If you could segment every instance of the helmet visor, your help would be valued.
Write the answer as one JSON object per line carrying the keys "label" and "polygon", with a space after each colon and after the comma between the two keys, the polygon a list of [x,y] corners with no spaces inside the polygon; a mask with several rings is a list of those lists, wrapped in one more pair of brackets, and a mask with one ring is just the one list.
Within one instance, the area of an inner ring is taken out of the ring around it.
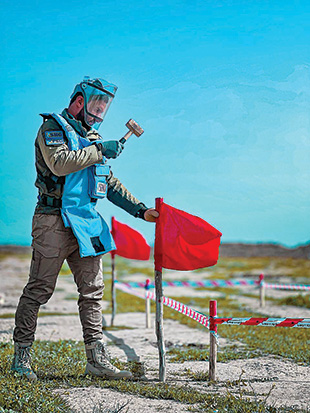
{"label": "helmet visor", "polygon": [[84,99],[84,111],[85,121],[90,128],[98,129],[101,124],[110,105],[114,97],[117,87],[113,85],[108,83],[102,79],[96,79],[92,81],[83,82],[81,86],[83,91]]}

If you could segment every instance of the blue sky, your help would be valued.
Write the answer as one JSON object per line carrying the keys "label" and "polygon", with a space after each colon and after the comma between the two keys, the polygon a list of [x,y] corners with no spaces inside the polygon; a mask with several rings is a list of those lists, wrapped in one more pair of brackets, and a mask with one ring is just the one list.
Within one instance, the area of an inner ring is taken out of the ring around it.
{"label": "blue sky", "polygon": [[[310,3],[306,1],[215,1],[138,1],[131,4],[124,1],[16,1],[1,0],[0,8],[2,37],[0,66],[2,77],[1,91],[0,164],[1,179],[0,218],[0,243],[30,244],[31,220],[36,200],[34,157],[34,140],[41,121],[38,114],[44,112],[59,112],[67,105],[74,86],[86,75],[105,78],[120,88],[99,131],[105,139],[119,139],[126,131],[125,124],[130,117],[139,122],[146,132],[139,138],[131,137],[120,157],[111,163],[114,173],[134,195],[151,207],[156,197],[163,197],[165,202],[207,220],[223,233],[223,241],[276,242],[289,246],[305,243],[310,240],[310,140],[309,136],[310,66]],[[98,208],[109,223],[112,215],[142,232],[151,244],[154,238],[154,225],[135,219],[106,201],[102,201]]]}

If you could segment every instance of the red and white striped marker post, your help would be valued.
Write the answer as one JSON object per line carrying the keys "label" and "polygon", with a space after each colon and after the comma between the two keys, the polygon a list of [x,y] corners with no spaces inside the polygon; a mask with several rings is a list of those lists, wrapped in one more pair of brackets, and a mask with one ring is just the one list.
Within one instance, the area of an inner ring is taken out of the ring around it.
{"label": "red and white striped marker post", "polygon": [[[156,222],[155,235],[155,255],[159,258],[156,260],[155,258],[155,282],[156,304],[156,327],[157,343],[159,354],[159,380],[165,383],[166,373],[166,355],[163,332],[163,301],[162,278],[162,232],[160,227],[159,218]],[[155,208],[159,213],[160,217],[161,206],[163,202],[163,198],[156,198],[155,204]]]}
{"label": "red and white striped marker post", "polygon": [[144,287],[145,289],[145,302],[146,320],[146,328],[150,328],[151,326],[151,321],[150,306],[150,302],[149,291],[151,282],[150,279],[147,279]]}
{"label": "red and white striped marker post", "polygon": [[264,307],[265,305],[265,288],[264,277],[264,273],[260,274],[259,278],[260,296],[260,307]]}
{"label": "red and white striped marker post", "polygon": [[216,373],[217,351],[217,326],[215,322],[215,318],[217,317],[217,301],[212,299],[209,303],[209,310],[210,322],[209,326],[210,332],[210,343],[209,366],[209,380],[211,381],[215,381],[216,379]]}

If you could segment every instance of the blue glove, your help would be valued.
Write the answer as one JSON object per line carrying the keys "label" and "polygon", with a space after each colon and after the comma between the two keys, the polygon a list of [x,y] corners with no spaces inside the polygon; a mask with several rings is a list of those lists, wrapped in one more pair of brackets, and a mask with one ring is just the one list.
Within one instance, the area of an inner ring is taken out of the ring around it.
{"label": "blue glove", "polygon": [[115,141],[111,141],[101,142],[96,145],[99,146],[99,147],[103,155],[104,156],[109,159],[109,158],[113,158],[114,159],[118,157],[122,151],[124,147],[124,145],[117,140],[113,140]]}

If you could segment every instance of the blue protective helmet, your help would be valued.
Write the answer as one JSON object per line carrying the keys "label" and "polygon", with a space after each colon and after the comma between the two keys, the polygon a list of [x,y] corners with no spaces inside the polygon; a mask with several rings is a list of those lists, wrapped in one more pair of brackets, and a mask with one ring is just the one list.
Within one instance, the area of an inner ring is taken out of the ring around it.
{"label": "blue protective helmet", "polygon": [[114,97],[118,87],[100,78],[91,79],[87,76],[85,76],[83,81],[75,86],[75,88],[70,98],[71,99],[79,93],[83,94],[84,102],[84,119],[86,124],[91,128],[98,129],[101,124],[108,109]]}

